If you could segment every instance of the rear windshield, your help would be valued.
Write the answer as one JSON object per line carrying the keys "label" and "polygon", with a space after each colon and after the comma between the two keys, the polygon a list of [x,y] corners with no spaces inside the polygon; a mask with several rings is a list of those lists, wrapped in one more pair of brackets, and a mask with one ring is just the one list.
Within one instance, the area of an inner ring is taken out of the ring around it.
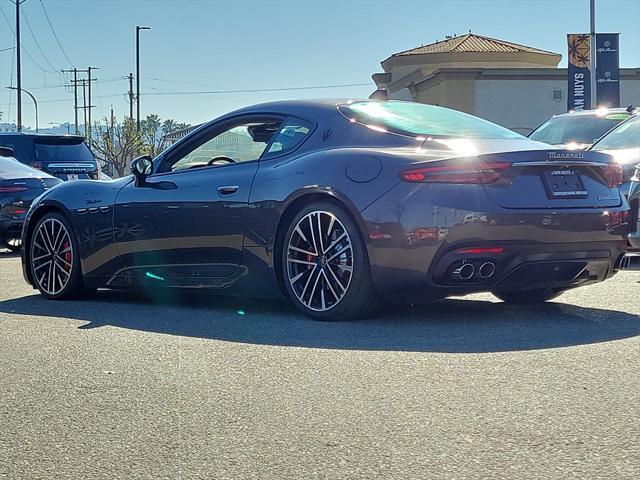
{"label": "rear windshield", "polygon": [[339,109],[348,119],[375,128],[373,129],[413,136],[418,135],[445,137],[484,138],[515,139],[523,137],[517,133],[493,123],[462,112],[442,107],[411,102],[391,101],[386,102],[368,101],[340,105]]}
{"label": "rear windshield", "polygon": [[566,144],[574,142],[580,144],[592,144],[600,137],[619,123],[628,118],[628,115],[617,113],[600,116],[596,115],[570,115],[554,117],[549,120],[535,130],[529,137],[534,140],[554,145]]}
{"label": "rear windshield", "polygon": [[95,157],[91,151],[83,141],[82,143],[68,144],[35,143],[37,161],[46,162],[52,161],[61,162],[71,162],[84,161],[95,162]]}
{"label": "rear windshield", "polygon": [[37,170],[27,166],[15,159],[6,157],[0,157],[0,174],[11,174],[13,175],[18,174],[28,176],[41,176],[44,174]]}
{"label": "rear windshield", "polygon": [[593,148],[595,150],[606,150],[621,149],[636,148],[640,147],[640,116],[636,116],[636,117],[620,125],[601,139]]}

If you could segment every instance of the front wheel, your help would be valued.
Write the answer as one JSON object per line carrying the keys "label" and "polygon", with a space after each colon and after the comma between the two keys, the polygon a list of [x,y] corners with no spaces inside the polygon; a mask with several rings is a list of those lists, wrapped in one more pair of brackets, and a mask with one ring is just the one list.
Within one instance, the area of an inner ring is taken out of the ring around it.
{"label": "front wheel", "polygon": [[561,291],[546,289],[536,289],[538,290],[522,291],[515,291],[507,292],[503,291],[499,292],[492,292],[497,298],[507,303],[521,304],[542,303],[557,297],[563,292]]}
{"label": "front wheel", "polygon": [[293,218],[286,231],[282,247],[282,269],[286,288],[291,299],[298,309],[316,320],[331,321],[357,318],[372,313],[377,306],[378,302],[372,286],[369,261],[364,243],[356,224],[342,207],[330,202],[318,202],[305,207]]}
{"label": "front wheel", "polygon": [[67,299],[80,296],[85,293],[79,259],[77,244],[70,224],[65,217],[57,213],[50,213],[43,216],[36,224],[29,245],[29,256],[30,268],[34,284],[43,296],[50,299]]}

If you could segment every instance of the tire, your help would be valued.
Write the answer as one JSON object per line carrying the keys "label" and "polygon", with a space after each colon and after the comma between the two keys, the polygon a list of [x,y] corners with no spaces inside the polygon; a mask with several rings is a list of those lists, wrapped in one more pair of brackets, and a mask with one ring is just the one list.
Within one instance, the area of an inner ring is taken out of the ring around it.
{"label": "tire", "polygon": [[64,216],[58,213],[48,213],[39,220],[34,229],[28,245],[29,251],[29,267],[34,285],[44,297],[54,300],[62,300],[82,297],[91,291],[84,288],[79,257],[77,240],[70,223]]}
{"label": "tire", "polygon": [[496,292],[492,292],[494,296],[506,303],[521,304],[529,304],[542,303],[555,298],[562,294],[562,289],[561,291],[546,289],[539,289],[535,290],[526,291]]}
{"label": "tire", "polygon": [[291,221],[286,230],[282,244],[281,266],[283,281],[290,298],[298,309],[315,320],[326,321],[335,321],[359,318],[373,313],[378,306],[378,300],[372,286],[370,266],[365,245],[358,228],[344,208],[332,202],[315,202],[304,207]]}

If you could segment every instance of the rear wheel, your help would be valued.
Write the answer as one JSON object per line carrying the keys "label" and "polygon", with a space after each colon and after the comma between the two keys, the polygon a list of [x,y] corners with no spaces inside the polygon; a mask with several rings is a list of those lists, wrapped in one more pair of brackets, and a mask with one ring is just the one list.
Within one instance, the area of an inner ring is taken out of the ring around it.
{"label": "rear wheel", "polygon": [[542,303],[557,297],[563,292],[562,290],[540,289],[535,290],[526,291],[496,292],[492,292],[494,296],[507,303],[521,304]]}
{"label": "rear wheel", "polygon": [[83,285],[77,245],[71,226],[65,217],[57,213],[49,213],[42,217],[35,226],[30,243],[29,259],[32,276],[35,285],[43,296],[50,299],[67,299],[80,296],[86,292]]}
{"label": "rear wheel", "polygon": [[377,299],[372,287],[370,268],[365,246],[357,226],[343,208],[331,202],[318,202],[305,207],[294,217],[288,227],[284,237],[282,256],[282,269],[286,288],[292,301],[301,311],[315,319],[326,321],[344,320],[364,316],[373,312],[378,304]]}

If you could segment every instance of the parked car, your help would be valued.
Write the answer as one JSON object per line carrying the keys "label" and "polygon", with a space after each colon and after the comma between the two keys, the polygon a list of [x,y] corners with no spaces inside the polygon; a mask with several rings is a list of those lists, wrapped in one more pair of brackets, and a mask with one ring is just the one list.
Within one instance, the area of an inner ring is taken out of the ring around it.
{"label": "parked car", "polygon": [[634,176],[631,179],[629,193],[629,202],[631,206],[631,212],[629,224],[630,225],[629,242],[633,249],[640,250],[640,162],[635,168]]}
{"label": "parked car", "polygon": [[640,111],[616,127],[605,135],[592,146],[591,149],[597,151],[608,154],[614,157],[615,161],[621,165],[623,169],[623,182],[621,186],[621,191],[628,196],[631,178],[634,173],[636,164],[640,163]]}
{"label": "parked car", "polygon": [[51,135],[11,132],[13,133],[0,133],[0,144],[13,149],[16,158],[21,162],[63,180],[88,179],[99,179],[100,173],[98,165],[92,152],[86,144],[83,136],[65,135]]}
{"label": "parked car", "polygon": [[506,302],[543,302],[568,289],[601,281],[613,275],[626,247],[626,225],[621,222],[629,206],[618,190],[621,168],[608,156],[595,151],[581,152],[553,149],[485,120],[444,107],[397,101],[276,101],[237,110],[200,127],[153,159],[143,156],[132,161],[132,176],[105,182],[81,181],[65,183],[46,193],[29,211],[23,233],[23,267],[26,280],[49,299],[68,299],[98,288],[170,287],[203,288],[226,295],[287,296],[301,311],[318,320],[337,320],[368,315],[380,301],[413,302],[488,290]]}
{"label": "parked car", "polygon": [[32,201],[46,190],[62,181],[45,173],[27,166],[17,161],[13,156],[13,152],[10,148],[0,147],[0,246],[15,251],[19,250],[20,246],[22,226],[28,209]]}
{"label": "parked car", "polygon": [[621,122],[629,118],[634,110],[631,106],[626,109],[620,108],[574,111],[553,116],[530,133],[528,137],[533,140],[564,148],[575,150],[587,149],[598,139]]}

